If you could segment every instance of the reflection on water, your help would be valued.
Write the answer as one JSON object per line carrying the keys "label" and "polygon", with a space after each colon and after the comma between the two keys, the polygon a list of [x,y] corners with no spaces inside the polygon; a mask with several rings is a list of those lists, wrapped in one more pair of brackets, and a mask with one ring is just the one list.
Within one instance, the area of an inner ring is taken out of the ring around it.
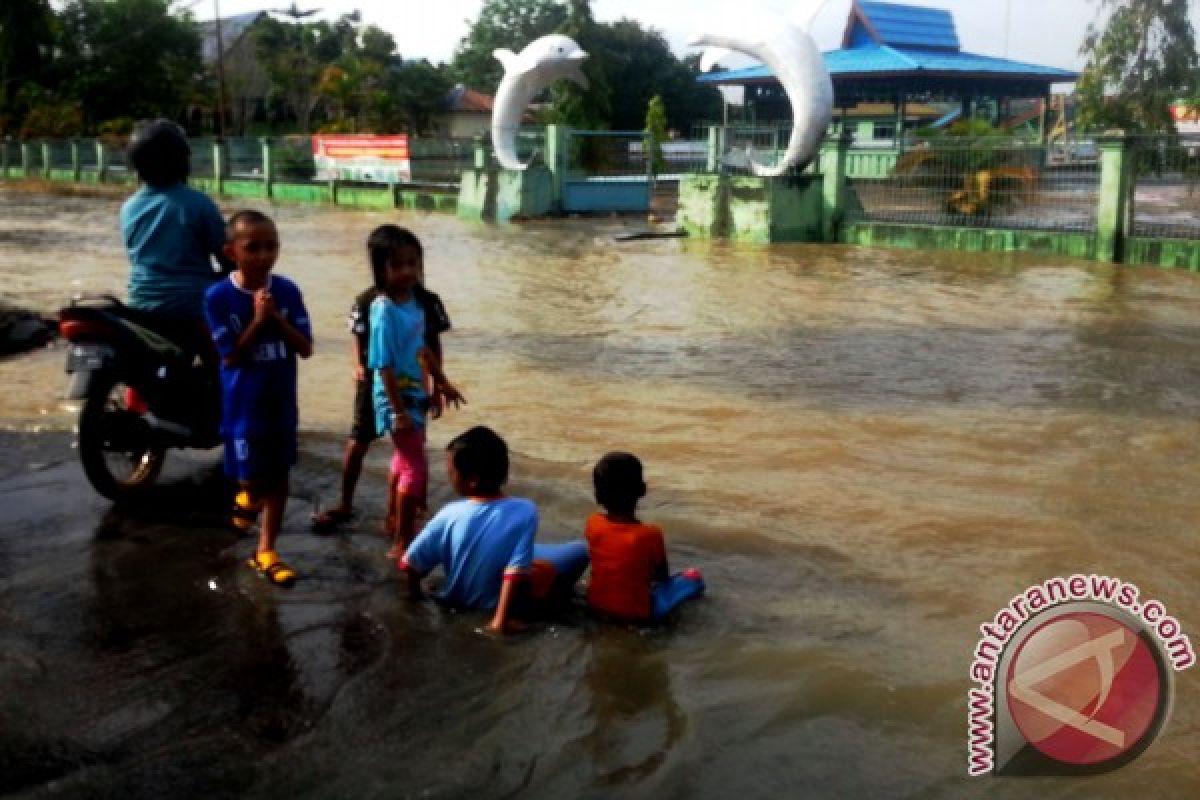
{"label": "reflection on water", "polygon": [[[704,568],[711,596],[685,611],[676,629],[646,642],[619,631],[562,629],[522,643],[490,644],[428,610],[389,604],[390,585],[351,615],[350,631],[330,631],[297,652],[289,638],[292,685],[308,692],[355,641],[384,639],[367,684],[345,690],[294,752],[277,755],[299,793],[384,794],[384,785],[433,786],[436,797],[471,791],[726,797],[733,795],[960,796],[976,788],[964,786],[967,668],[979,625],[1023,587],[1054,575],[1093,571],[1122,577],[1165,601],[1184,624],[1200,631],[1194,546],[1200,366],[1200,283],[1190,274],[1124,269],[1047,257],[940,254],[806,246],[753,247],[684,240],[613,242],[622,222],[567,220],[498,228],[463,224],[446,216],[274,208],[284,245],[279,270],[297,280],[312,311],[319,352],[301,367],[302,422],[308,455],[300,471],[337,470],[331,456],[350,421],[349,341],[342,321],[355,293],[366,284],[365,234],[385,220],[412,226],[426,245],[428,284],[444,298],[456,328],[446,340],[447,366],[471,404],[431,427],[432,450],[472,423],[499,429],[516,453],[514,491],[537,499],[549,538],[576,536],[591,505],[589,467],[607,449],[630,449],[643,457],[650,488],[643,516],[663,524],[674,560]],[[5,298],[50,311],[73,289],[121,289],[126,269],[114,231],[116,201],[0,194],[0,272]],[[1163,738],[1132,766],[1088,782],[1089,795],[1118,796],[1153,784],[1164,795],[1196,794],[1200,688],[1187,672]],[[10,426],[70,427],[54,398],[61,381],[61,350],[0,362],[0,415]],[[1070,794],[1075,784],[1000,782],[987,788],[1003,796]],[[431,766],[451,762],[455,774],[430,776]]]}

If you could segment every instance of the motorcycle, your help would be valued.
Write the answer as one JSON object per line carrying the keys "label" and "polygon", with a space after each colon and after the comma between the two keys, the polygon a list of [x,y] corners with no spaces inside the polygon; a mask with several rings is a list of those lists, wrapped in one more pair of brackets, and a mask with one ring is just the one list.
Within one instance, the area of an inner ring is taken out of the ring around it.
{"label": "motorcycle", "polygon": [[127,500],[144,493],[158,480],[168,448],[211,448],[219,445],[220,406],[216,372],[172,338],[172,320],[128,307],[109,294],[80,297],[59,312],[59,332],[68,343],[66,369],[68,376],[66,399],[82,401],[78,419],[78,447],[85,476],[99,494],[114,501]]}

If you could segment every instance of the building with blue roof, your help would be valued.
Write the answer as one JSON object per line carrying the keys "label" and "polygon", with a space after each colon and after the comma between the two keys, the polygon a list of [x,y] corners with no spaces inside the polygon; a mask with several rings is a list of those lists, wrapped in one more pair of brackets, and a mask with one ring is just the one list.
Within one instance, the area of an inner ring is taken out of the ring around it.
{"label": "building with blue roof", "polygon": [[[893,108],[892,137],[898,137],[905,128],[927,120],[915,119],[906,111],[910,102],[950,104],[945,118],[987,116],[993,124],[1013,116],[1011,104],[1018,99],[1038,98],[1043,101],[1041,108],[1048,108],[1052,84],[1075,82],[1078,72],[965,52],[961,49],[953,14],[947,10],[865,0],[853,0],[840,49],[823,54],[832,79],[838,120],[844,124],[862,104],[888,103]],[[743,87],[750,116],[757,122],[789,119],[789,104],[778,82],[767,66],[760,66],[706,74],[698,80],[714,85]]]}

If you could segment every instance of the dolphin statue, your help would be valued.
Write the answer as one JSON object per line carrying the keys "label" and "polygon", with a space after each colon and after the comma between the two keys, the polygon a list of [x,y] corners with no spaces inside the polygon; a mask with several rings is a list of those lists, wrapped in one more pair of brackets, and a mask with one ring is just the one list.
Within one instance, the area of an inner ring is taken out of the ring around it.
{"label": "dolphin statue", "polygon": [[523,170],[527,166],[520,162],[516,153],[516,134],[524,111],[535,96],[554,81],[563,78],[573,81],[586,89],[589,84],[581,69],[582,61],[589,56],[569,37],[557,33],[538,38],[532,42],[518,55],[507,49],[495,49],[492,54],[504,65],[504,76],[497,90],[492,117],[491,131],[494,151],[498,162],[506,169]]}
{"label": "dolphin statue", "polygon": [[806,29],[818,10],[825,5],[825,0],[815,0],[798,25],[781,16],[760,11],[747,15],[742,11],[736,19],[726,21],[743,29],[745,33],[722,32],[700,34],[689,41],[689,46],[709,48],[701,58],[701,68],[706,71],[720,58],[731,52],[738,52],[754,58],[768,66],[781,84],[790,102],[793,120],[791,135],[784,153],[774,166],[765,166],[752,159],[750,166],[755,175],[768,177],[781,175],[794,166],[805,166],[812,160],[827,129],[832,115],[833,99],[832,82],[819,49]]}

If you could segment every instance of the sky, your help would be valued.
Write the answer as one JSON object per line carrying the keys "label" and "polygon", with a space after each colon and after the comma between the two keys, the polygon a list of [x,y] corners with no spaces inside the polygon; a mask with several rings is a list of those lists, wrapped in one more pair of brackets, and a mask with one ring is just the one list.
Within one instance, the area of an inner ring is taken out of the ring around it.
{"label": "sky", "polygon": [[[940,8],[953,11],[964,51],[1041,65],[1071,69],[1082,68],[1085,59],[1077,52],[1088,24],[1097,16],[1097,0],[905,0],[904,4]],[[482,5],[482,0],[312,0],[298,4],[302,10],[321,9],[316,18],[333,18],[358,8],[365,23],[377,25],[393,35],[399,52],[405,59],[426,58],[433,62],[448,61]],[[721,18],[737,11],[747,0],[591,0],[596,19],[609,22],[626,16],[663,33],[677,54],[687,54],[686,39],[706,27],[719,29]],[[822,50],[838,48],[852,0],[828,0],[815,20],[812,31]],[[222,17],[244,12],[288,7],[292,0],[182,0],[175,7],[190,7],[198,19],[212,19],[217,3]],[[785,12],[815,0],[757,0],[759,4]],[[1200,33],[1200,3],[1191,3],[1192,26]]]}

